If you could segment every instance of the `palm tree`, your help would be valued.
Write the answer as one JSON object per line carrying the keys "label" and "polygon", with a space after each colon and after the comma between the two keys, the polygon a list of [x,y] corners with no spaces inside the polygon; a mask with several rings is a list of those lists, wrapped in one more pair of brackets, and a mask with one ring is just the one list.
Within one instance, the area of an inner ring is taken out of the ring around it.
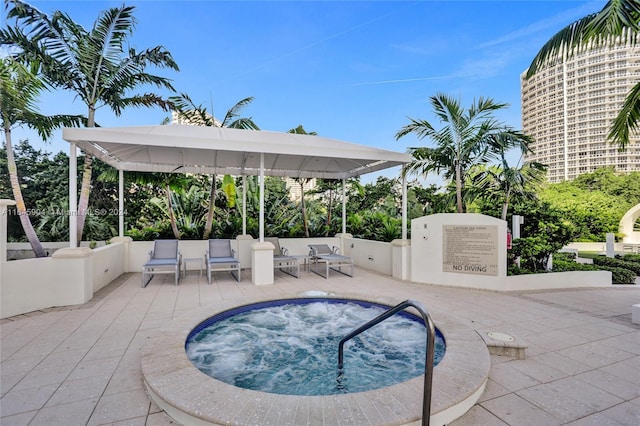
{"label": "palm tree", "polygon": [[[169,98],[178,114],[178,116],[189,124],[213,127],[224,127],[249,130],[260,130],[251,118],[240,117],[240,113],[242,109],[253,101],[254,97],[248,97],[238,102],[228,110],[222,122],[218,121],[213,114],[208,112],[206,108],[201,105],[196,105],[187,94],[182,93],[180,96],[174,96]],[[208,240],[212,229],[217,188],[216,187],[216,175],[212,173],[211,182],[211,188],[209,200],[209,206],[203,235],[203,239]],[[223,188],[228,200],[233,199],[235,204],[235,194],[236,192],[235,183],[229,175],[223,176]]]}
{"label": "palm tree", "polygon": [[[556,61],[563,61],[584,50],[605,46],[613,46],[619,44],[637,44],[640,40],[640,3],[636,0],[609,0],[599,12],[588,15],[568,25],[553,36],[540,50],[533,60],[527,71],[526,78],[530,78],[547,65]],[[628,94],[617,117],[612,124],[609,134],[608,139],[624,150],[628,144],[631,130],[638,130],[640,121],[640,81],[638,81]]]}
{"label": "palm tree", "polygon": [[[9,45],[21,49],[20,57],[41,62],[44,76],[53,86],[74,92],[88,108],[87,127],[96,126],[95,115],[97,109],[107,105],[118,117],[126,107],[149,107],[158,106],[166,110],[170,110],[170,104],[158,95],[151,93],[129,95],[135,89],[149,84],[174,91],[169,79],[146,73],[146,67],[151,66],[179,70],[170,53],[160,46],[138,52],[132,48],[125,49],[128,37],[132,34],[136,21],[133,15],[134,7],[124,5],[101,12],[90,32],[86,30],[61,11],[54,12],[51,17],[19,0],[5,0],[8,10],[7,19],[16,19],[16,27],[0,30],[0,45]],[[93,156],[86,153],[84,160],[82,184],[78,208],[78,240],[81,240],[89,198]]]}
{"label": "palm tree", "polygon": [[312,191],[316,194],[323,194],[328,192],[328,204],[326,224],[326,237],[331,230],[331,225],[333,209],[334,194],[338,189],[340,185],[340,180],[336,179],[318,179],[316,188]]}
{"label": "palm tree", "polygon": [[46,87],[44,83],[36,74],[37,63],[30,69],[8,57],[0,60],[0,114],[5,137],[8,168],[12,190],[23,229],[36,257],[45,257],[46,253],[39,240],[28,215],[21,189],[12,144],[12,127],[23,124],[36,130],[43,139],[49,139],[54,129],[64,126],[79,126],[84,122],[84,118],[80,116],[61,115],[47,116],[39,114],[35,108],[36,99]]}
{"label": "palm tree", "polygon": [[501,220],[506,220],[510,203],[516,198],[523,199],[535,199],[536,195],[535,188],[544,181],[546,170],[545,166],[536,162],[529,163],[519,167],[510,166],[504,157],[503,157],[500,165],[480,165],[471,171],[470,179],[477,197],[498,204],[502,204]]}
{"label": "palm tree", "polygon": [[[308,220],[305,199],[305,192],[304,187],[312,178],[295,177],[294,180],[300,185],[301,193],[301,211],[303,222],[303,226],[306,239],[310,237],[309,231]],[[313,131],[308,133],[303,127],[303,125],[298,125],[297,127],[289,130],[288,133],[307,135],[317,135],[317,133]]]}
{"label": "palm tree", "polygon": [[410,147],[409,151],[415,159],[404,169],[405,173],[424,175],[433,172],[439,174],[443,173],[445,179],[455,182],[456,204],[458,213],[464,213],[466,209],[464,198],[466,174],[472,166],[488,162],[497,158],[501,150],[524,146],[528,143],[526,137],[520,132],[512,130],[496,120],[492,115],[494,111],[505,108],[507,104],[494,102],[491,98],[481,98],[476,101],[466,110],[454,99],[444,94],[440,93],[429,98],[436,115],[444,125],[439,131],[427,120],[410,119],[410,123],[401,128],[396,135],[397,140],[413,132],[420,140],[427,136],[435,142],[435,147]]}
{"label": "palm tree", "polygon": [[[165,196],[166,210],[163,208],[169,218],[172,231],[174,238],[180,239],[181,235],[177,223],[174,198],[174,193],[178,193],[183,192],[190,182],[184,174],[153,172],[155,173],[144,172],[129,171],[125,173],[128,180],[140,185],[150,185],[154,187],[163,187]],[[97,177],[99,181],[108,182],[118,182],[118,174],[116,169],[110,167]]]}

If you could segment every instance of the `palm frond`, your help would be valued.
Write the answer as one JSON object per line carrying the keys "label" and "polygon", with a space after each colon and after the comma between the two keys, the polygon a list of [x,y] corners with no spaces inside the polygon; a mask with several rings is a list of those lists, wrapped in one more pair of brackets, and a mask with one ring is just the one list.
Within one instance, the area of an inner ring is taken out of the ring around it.
{"label": "palm frond", "polygon": [[631,132],[640,132],[640,83],[637,83],[631,90],[626,97],[619,114],[613,123],[607,138],[613,143],[618,145],[620,150],[624,150],[630,142]]}

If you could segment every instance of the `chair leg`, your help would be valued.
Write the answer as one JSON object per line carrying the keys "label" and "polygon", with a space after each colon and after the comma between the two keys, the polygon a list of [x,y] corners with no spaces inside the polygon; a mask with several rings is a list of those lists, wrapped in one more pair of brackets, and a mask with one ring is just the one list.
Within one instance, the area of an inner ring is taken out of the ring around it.
{"label": "chair leg", "polygon": [[[144,268],[143,267],[142,274],[142,288],[145,288],[151,280],[153,277],[152,270],[148,270]],[[147,278],[148,275],[148,280]]]}

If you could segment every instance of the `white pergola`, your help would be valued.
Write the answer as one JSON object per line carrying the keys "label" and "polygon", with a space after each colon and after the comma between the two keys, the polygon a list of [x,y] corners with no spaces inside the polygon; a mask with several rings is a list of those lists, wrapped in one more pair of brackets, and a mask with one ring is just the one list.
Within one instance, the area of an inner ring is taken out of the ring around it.
{"label": "white pergola", "polygon": [[[123,171],[164,172],[210,174],[227,174],[244,177],[254,175],[260,176],[260,201],[259,236],[261,243],[264,238],[264,175],[298,178],[310,178],[341,179],[343,184],[343,233],[346,233],[346,218],[344,190],[345,179],[406,164],[412,160],[409,154],[389,151],[317,136],[287,133],[185,125],[157,125],[147,126],[100,128],[63,128],[63,139],[70,143],[70,247],[77,247],[77,147],[119,170],[119,211],[123,212]],[[403,177],[402,228],[402,238],[406,239],[407,234],[406,203],[406,181]],[[121,237],[124,233],[124,216],[120,214],[119,233]]]}

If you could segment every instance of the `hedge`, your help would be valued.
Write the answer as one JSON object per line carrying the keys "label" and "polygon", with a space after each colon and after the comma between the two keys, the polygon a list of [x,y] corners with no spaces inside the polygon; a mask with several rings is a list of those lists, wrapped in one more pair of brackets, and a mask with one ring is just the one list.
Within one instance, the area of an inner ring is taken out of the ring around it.
{"label": "hedge", "polygon": [[634,272],[636,276],[640,276],[640,263],[623,260],[601,256],[593,259],[594,264],[598,266],[616,267],[621,268],[627,269]]}

